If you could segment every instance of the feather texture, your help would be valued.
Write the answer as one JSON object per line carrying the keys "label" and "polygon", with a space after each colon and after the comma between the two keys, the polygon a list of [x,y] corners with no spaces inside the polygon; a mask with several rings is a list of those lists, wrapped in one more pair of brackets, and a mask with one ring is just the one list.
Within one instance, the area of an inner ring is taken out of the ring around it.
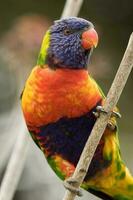
{"label": "feather texture", "polygon": [[[22,98],[22,107],[28,128],[34,140],[44,153],[48,162],[52,168],[61,179],[65,179],[72,175],[84,146],[96,120],[95,116],[93,115],[93,111],[95,111],[97,105],[102,105],[104,98],[102,93],[95,81],[91,78],[86,70],[80,70],[60,69],[52,70],[46,66],[42,67],[36,66],[33,70],[29,78],[26,83]],[[123,199],[118,197],[122,195],[122,197],[128,200],[132,199],[132,186],[133,180],[128,170],[123,163],[120,156],[119,145],[117,136],[117,132],[112,132],[107,128],[96,151],[88,172],[82,185],[84,189],[91,191],[99,196],[104,194],[115,197],[115,199]],[[111,122],[116,123],[114,117]],[[131,196],[129,199],[128,197],[131,192]],[[121,190],[125,194],[121,194]],[[130,191],[126,188],[130,188]],[[98,191],[101,191],[100,195]]]}

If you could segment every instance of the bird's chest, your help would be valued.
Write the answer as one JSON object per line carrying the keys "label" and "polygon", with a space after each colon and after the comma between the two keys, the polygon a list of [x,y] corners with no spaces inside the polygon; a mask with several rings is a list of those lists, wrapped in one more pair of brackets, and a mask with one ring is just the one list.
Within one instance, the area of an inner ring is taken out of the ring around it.
{"label": "bird's chest", "polygon": [[101,95],[98,88],[97,84],[89,77],[86,71],[78,71],[74,70],[74,73],[72,70],[68,71],[63,70],[56,70],[55,72],[47,70],[40,71],[39,69],[36,69],[31,75],[28,80],[23,94],[22,101],[22,106],[26,121],[28,125],[39,126],[46,125],[55,122],[63,117],[72,118],[78,117],[83,115],[89,112],[97,103],[101,99]]}

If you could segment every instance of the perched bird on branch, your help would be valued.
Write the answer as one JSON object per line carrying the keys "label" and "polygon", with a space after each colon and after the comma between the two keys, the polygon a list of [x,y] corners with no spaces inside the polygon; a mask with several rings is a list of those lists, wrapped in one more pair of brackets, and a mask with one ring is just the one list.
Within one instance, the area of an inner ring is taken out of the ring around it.
{"label": "perched bird on branch", "polygon": [[[94,125],[97,118],[101,112],[105,112],[102,106],[104,102],[105,97],[102,91],[98,85],[88,72],[88,63],[93,49],[97,46],[98,40],[98,36],[92,23],[82,18],[72,17],[56,21],[49,29],[46,33],[43,40],[42,45],[38,59],[37,64],[33,69],[26,83],[22,96],[22,107],[27,126],[34,141],[43,152],[50,166],[61,179],[64,180],[72,176],[82,151]],[[88,171],[81,187],[86,190],[105,200],[133,200],[133,178],[121,159],[120,148],[118,138],[118,129],[115,118],[120,116],[120,115],[115,107],[105,131],[97,148]],[[69,180],[66,187],[69,188]]]}

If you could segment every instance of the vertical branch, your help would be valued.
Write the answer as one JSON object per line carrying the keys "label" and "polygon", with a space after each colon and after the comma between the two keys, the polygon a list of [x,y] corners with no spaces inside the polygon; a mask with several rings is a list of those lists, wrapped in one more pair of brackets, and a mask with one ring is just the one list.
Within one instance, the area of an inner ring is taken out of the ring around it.
{"label": "vertical branch", "polygon": [[67,0],[62,13],[61,18],[63,18],[71,16],[77,16],[79,12],[83,2],[83,0]]}
{"label": "vertical branch", "polygon": [[[22,173],[26,157],[27,153],[28,142],[29,140],[28,136],[26,132],[26,127],[19,131],[21,132],[18,137],[10,159],[1,185],[0,192],[0,200],[10,200],[12,199],[15,192],[20,178]],[[71,16],[77,16],[80,9],[82,5],[83,0],[66,0],[66,2],[61,18],[63,18]]]}
{"label": "vertical branch", "polygon": [[[133,66],[133,32],[130,37],[128,45],[118,70],[114,80],[110,89],[107,96],[104,107],[104,110],[107,111],[107,114],[103,113],[102,112],[100,116],[96,122],[89,138],[85,146],[81,156],[74,173],[72,177],[73,180],[74,178],[77,182],[75,189],[79,189],[79,188],[83,181],[87,172],[97,146],[107,125],[109,119],[111,115],[111,112],[116,105],[119,99],[126,82],[131,71]],[[76,194],[73,193],[67,190],[63,199],[64,200],[74,200]]]}

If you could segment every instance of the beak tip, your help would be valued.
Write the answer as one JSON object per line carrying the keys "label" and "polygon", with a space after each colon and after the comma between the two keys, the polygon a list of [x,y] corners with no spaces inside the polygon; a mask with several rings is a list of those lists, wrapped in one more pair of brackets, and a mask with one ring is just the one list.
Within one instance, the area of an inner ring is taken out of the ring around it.
{"label": "beak tip", "polygon": [[99,43],[95,43],[94,46],[96,48],[98,44]]}

